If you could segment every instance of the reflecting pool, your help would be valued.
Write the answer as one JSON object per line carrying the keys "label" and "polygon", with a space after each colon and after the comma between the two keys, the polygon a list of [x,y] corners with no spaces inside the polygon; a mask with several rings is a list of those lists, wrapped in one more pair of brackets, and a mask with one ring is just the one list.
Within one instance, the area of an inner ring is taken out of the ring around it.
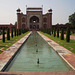
{"label": "reflecting pool", "polygon": [[[19,51],[15,57],[9,65],[7,69],[6,70],[6,71],[13,72],[18,72],[33,71],[65,71],[72,70],[61,58],[60,56],[59,58],[59,56],[47,43],[37,32],[32,32],[32,33],[26,42]],[[39,59],[39,64],[38,62]]]}

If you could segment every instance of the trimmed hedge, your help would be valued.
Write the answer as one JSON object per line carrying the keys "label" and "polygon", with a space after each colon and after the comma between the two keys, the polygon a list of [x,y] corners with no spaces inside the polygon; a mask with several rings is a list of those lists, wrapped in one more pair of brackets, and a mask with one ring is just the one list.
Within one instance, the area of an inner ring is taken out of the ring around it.
{"label": "trimmed hedge", "polygon": [[11,30],[11,36],[13,39],[13,27]]}
{"label": "trimmed hedge", "polygon": [[50,30],[50,36],[51,34],[51,28]]}
{"label": "trimmed hedge", "polygon": [[66,42],[70,42],[70,28],[68,26],[66,34]]}
{"label": "trimmed hedge", "polygon": [[14,31],[15,37],[16,35],[16,29],[15,27]]}
{"label": "trimmed hedge", "polygon": [[18,35],[18,28],[17,30],[17,37]]}
{"label": "trimmed hedge", "polygon": [[59,29],[57,29],[57,38],[59,38]]}
{"label": "trimmed hedge", "polygon": [[2,41],[5,42],[5,28],[3,28],[3,36]]}
{"label": "trimmed hedge", "polygon": [[7,32],[7,40],[10,40],[10,29],[8,27]]}
{"label": "trimmed hedge", "polygon": [[52,35],[53,33],[53,27],[52,29]]}
{"label": "trimmed hedge", "polygon": [[56,37],[56,31],[54,27],[54,37]]}
{"label": "trimmed hedge", "polygon": [[61,40],[64,40],[64,31],[62,27],[61,32]]}

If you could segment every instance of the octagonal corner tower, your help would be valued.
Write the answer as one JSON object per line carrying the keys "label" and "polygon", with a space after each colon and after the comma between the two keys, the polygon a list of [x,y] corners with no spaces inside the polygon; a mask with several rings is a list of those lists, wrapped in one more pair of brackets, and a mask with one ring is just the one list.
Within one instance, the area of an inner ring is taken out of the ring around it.
{"label": "octagonal corner tower", "polygon": [[29,6],[26,10],[26,14],[23,14],[20,9],[17,9],[17,29],[21,29],[25,28],[23,29],[36,30],[40,30],[42,28],[51,28],[52,26],[52,10],[51,9],[47,11],[49,12],[45,14],[43,14],[43,10],[40,6],[40,8],[34,8],[30,7],[29,9]]}

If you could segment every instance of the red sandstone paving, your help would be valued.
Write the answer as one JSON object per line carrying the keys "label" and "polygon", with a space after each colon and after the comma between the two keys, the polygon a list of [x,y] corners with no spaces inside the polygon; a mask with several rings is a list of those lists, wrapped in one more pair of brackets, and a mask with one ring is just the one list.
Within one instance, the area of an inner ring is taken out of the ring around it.
{"label": "red sandstone paving", "polygon": [[0,49],[0,51],[5,51],[3,50],[4,48],[4,47]]}
{"label": "red sandstone paving", "polygon": [[75,71],[42,71],[40,72],[0,72],[0,75],[75,75]]}
{"label": "red sandstone paving", "polygon": [[5,51],[1,49],[0,49],[0,51]]}
{"label": "red sandstone paving", "polygon": [[0,54],[0,61],[9,57],[9,56],[4,53],[6,52]]}
{"label": "red sandstone paving", "polygon": [[75,69],[75,54],[71,53],[67,54],[64,54],[63,56]]}

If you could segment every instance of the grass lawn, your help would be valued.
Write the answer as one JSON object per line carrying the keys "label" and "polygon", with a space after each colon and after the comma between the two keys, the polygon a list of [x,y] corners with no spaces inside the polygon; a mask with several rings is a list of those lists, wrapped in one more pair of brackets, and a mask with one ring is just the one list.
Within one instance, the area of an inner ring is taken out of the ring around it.
{"label": "grass lawn", "polygon": [[64,47],[74,53],[75,53],[75,40],[70,40],[69,44],[67,41],[66,43],[66,39],[62,40],[61,41],[59,36],[59,38],[55,37],[52,35],[50,35],[46,33],[40,32],[49,38],[56,42],[60,45]]}
{"label": "grass lawn", "polygon": [[75,36],[75,34],[71,34],[74,36]]}
{"label": "grass lawn", "polygon": [[[5,43],[2,42],[2,39],[0,39],[0,49],[5,50],[11,46],[23,37],[30,32],[26,32],[26,33],[20,35],[15,37],[14,35],[13,39],[11,36],[9,41],[8,39],[7,41],[7,38],[5,39]],[[1,54],[3,51],[0,51]]]}

